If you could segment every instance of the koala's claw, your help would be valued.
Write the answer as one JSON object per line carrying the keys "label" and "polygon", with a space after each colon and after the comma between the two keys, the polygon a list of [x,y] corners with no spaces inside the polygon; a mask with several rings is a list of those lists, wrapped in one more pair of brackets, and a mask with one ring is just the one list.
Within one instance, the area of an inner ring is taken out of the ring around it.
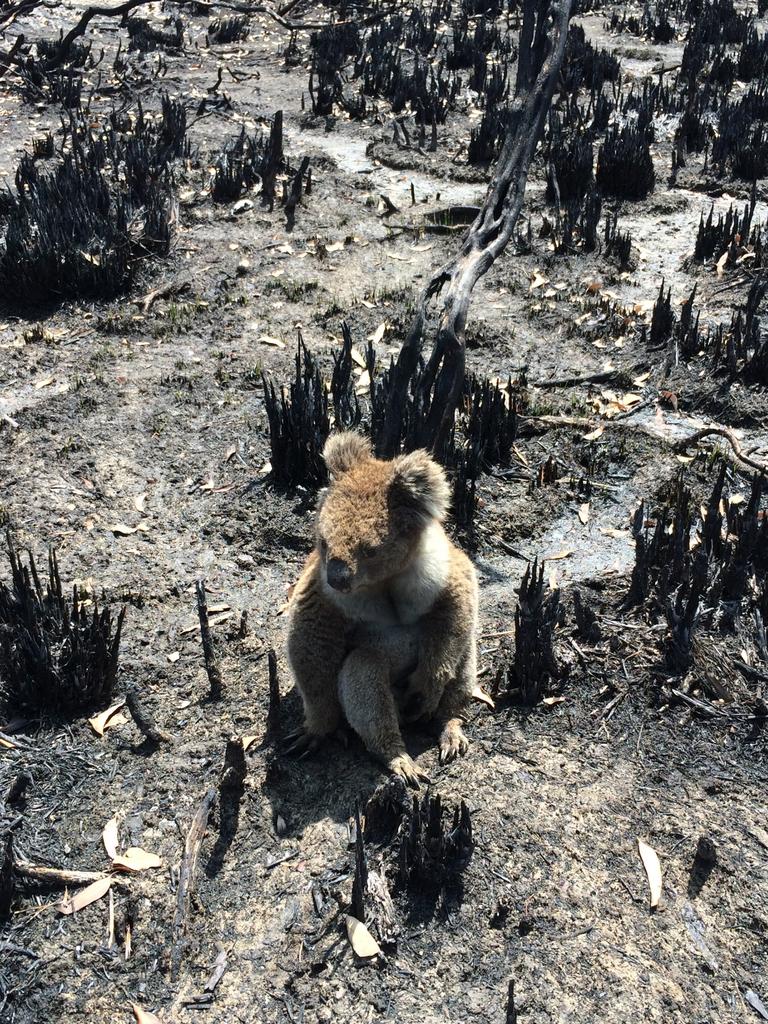
{"label": "koala's claw", "polygon": [[302,760],[317,752],[322,744],[324,737],[311,734],[306,731],[303,726],[290,734],[285,738],[284,755],[291,757],[295,757]]}
{"label": "koala's claw", "polygon": [[404,780],[408,786],[414,789],[420,789],[420,782],[430,783],[430,778],[412,759],[408,754],[401,754],[391,759],[388,766],[391,772]]}
{"label": "koala's claw", "polygon": [[441,764],[447,764],[453,761],[458,757],[466,754],[469,748],[469,742],[460,725],[452,725],[446,727],[441,734],[439,742],[439,760]]}

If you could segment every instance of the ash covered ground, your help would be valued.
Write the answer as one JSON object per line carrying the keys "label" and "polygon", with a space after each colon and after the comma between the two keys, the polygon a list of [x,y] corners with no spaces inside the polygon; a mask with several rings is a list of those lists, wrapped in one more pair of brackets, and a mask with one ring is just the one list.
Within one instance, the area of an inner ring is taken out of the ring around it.
{"label": "ash covered ground", "polygon": [[[57,709],[13,652],[19,633],[10,559],[0,564],[0,689],[0,836],[15,868],[0,884],[11,900],[0,929],[0,1017],[11,1022],[132,1021],[134,1003],[165,1021],[255,1021],[730,1022],[768,1019],[765,687],[768,680],[768,489],[768,349],[763,302],[768,154],[768,23],[756,2],[576,3],[565,64],[530,176],[516,239],[475,289],[467,330],[469,378],[456,429],[452,533],[474,558],[481,580],[480,682],[496,707],[478,701],[470,713],[468,757],[441,768],[432,736],[413,730],[406,739],[443,804],[443,832],[420,868],[404,869],[414,809],[353,740],[298,763],[283,756],[275,729],[267,730],[270,650],[275,652],[283,734],[302,717],[284,655],[285,603],[313,539],[313,513],[322,476],[306,447],[272,447],[266,396],[289,388],[312,404],[311,437],[348,422],[368,431],[420,288],[455,251],[488,187],[514,85],[520,11],[457,0],[425,6],[288,5],[281,14],[207,3],[137,4],[127,18],[95,16],[64,51],[61,40],[80,20],[83,4],[0,6],[0,522],[23,568],[34,553],[44,602],[69,609],[76,586],[84,637],[95,608],[126,612],[113,674],[107,655],[82,707]],[[75,914],[61,914],[64,891],[27,867],[109,873],[103,830],[114,818],[118,854],[135,847],[157,856],[161,866],[112,873],[110,890]],[[208,792],[214,791],[181,937],[176,918],[190,826]],[[98,737],[88,720],[131,691],[164,736],[147,740],[129,714]],[[203,579],[223,693],[212,700],[201,645],[194,585]],[[365,814],[364,860],[392,896],[354,901],[356,806]],[[354,907],[367,919],[382,953],[364,962],[352,951],[344,921]],[[525,628],[548,655],[536,663],[534,702],[523,701]],[[658,854],[664,889],[653,911],[638,839]],[[447,839],[463,801],[471,821],[471,856]],[[221,779],[228,740],[249,736],[244,758]],[[62,596],[46,597],[48,548],[56,549]],[[484,400],[494,407],[479,448],[472,428]],[[64,675],[59,633],[50,654]],[[284,451],[304,453],[289,473]]]}

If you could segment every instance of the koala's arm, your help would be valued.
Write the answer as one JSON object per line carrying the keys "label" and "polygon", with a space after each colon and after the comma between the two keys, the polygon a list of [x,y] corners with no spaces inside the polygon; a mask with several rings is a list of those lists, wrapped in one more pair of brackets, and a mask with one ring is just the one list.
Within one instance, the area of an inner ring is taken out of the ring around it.
{"label": "koala's arm", "polygon": [[410,689],[421,696],[420,714],[430,717],[436,714],[443,720],[459,716],[467,704],[476,682],[476,638],[478,607],[478,583],[473,565],[462,552],[454,548],[451,552],[451,570],[446,588],[426,615],[419,620],[419,664],[411,679]]}
{"label": "koala's arm", "polygon": [[338,675],[346,653],[347,622],[323,594],[319,578],[319,555],[314,551],[309,557],[302,575],[297,583],[291,602],[288,632],[288,657],[295,680],[303,700],[305,716],[304,731],[309,737],[321,738],[334,732],[340,724],[341,712],[337,688]]}

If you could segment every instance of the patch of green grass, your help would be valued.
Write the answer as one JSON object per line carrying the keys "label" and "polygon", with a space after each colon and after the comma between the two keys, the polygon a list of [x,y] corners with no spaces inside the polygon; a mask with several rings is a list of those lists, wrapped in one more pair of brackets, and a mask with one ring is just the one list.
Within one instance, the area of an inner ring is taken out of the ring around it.
{"label": "patch of green grass", "polygon": [[375,302],[412,303],[415,293],[414,285],[404,284],[390,286],[386,285],[372,290],[364,294],[364,299],[368,301]]}
{"label": "patch of green grass", "polygon": [[243,386],[248,389],[256,389],[261,387],[262,383],[263,365],[258,361],[254,366],[243,372]]}
{"label": "patch of green grass", "polygon": [[294,281],[283,278],[271,278],[264,283],[263,290],[268,293],[277,292],[283,294],[288,301],[298,302],[320,289],[320,283],[316,281]]}

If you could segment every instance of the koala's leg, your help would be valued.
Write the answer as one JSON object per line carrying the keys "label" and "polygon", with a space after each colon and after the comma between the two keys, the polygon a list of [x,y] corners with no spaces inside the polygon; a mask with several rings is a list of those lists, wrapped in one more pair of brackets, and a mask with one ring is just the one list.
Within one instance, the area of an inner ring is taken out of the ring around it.
{"label": "koala's leg", "polygon": [[477,661],[476,642],[473,636],[469,651],[461,663],[456,677],[445,689],[435,714],[436,723],[440,729],[439,746],[439,758],[441,763],[447,763],[467,753],[469,742],[463,730],[464,714],[476,684],[477,674]]}
{"label": "koala's leg", "polygon": [[360,737],[371,754],[384,763],[394,773],[400,776],[410,785],[417,789],[421,780],[430,781],[424,773],[407,754],[400,730],[395,700],[392,692],[390,662],[382,652],[373,648],[361,647],[347,655],[339,675],[338,689],[342,707],[348,723]]}
{"label": "koala's leg", "polygon": [[317,749],[324,738],[334,733],[340,725],[342,718],[337,685],[338,677],[345,655],[345,623],[325,603],[310,595],[300,594],[292,609],[288,635],[288,658],[295,681],[303,699],[305,720],[303,727],[287,738],[287,753],[306,755]]}

